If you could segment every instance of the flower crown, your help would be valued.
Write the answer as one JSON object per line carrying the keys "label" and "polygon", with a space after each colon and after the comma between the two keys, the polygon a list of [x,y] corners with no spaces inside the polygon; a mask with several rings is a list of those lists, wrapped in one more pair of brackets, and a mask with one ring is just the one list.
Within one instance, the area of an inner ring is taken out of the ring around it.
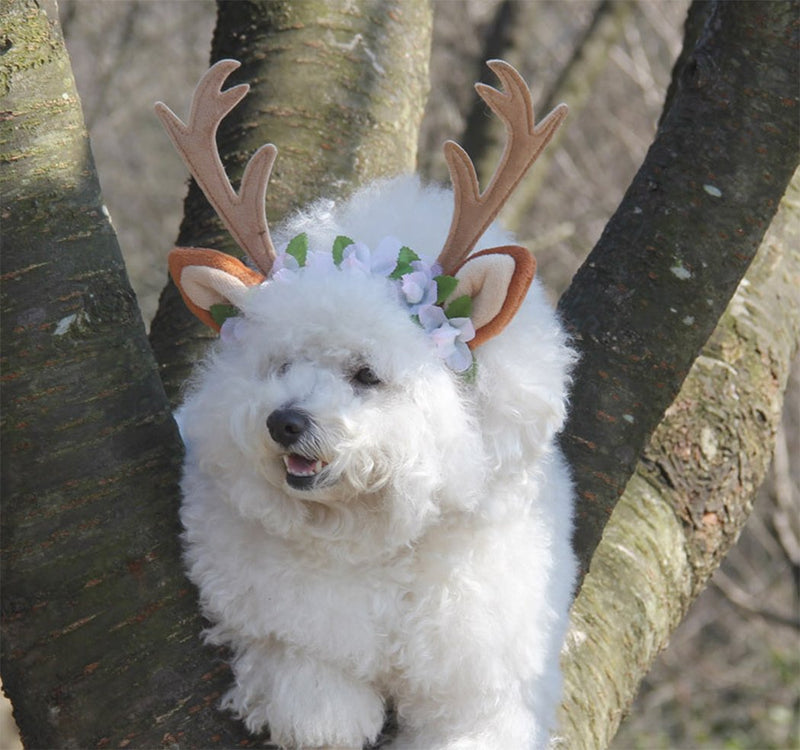
{"label": "flower crown", "polygon": [[[475,335],[475,329],[470,319],[472,299],[466,295],[458,297],[445,306],[445,302],[459,283],[455,277],[443,273],[439,264],[429,264],[394,237],[384,237],[372,251],[367,245],[339,235],[334,241],[331,253],[309,251],[307,234],[302,233],[291,239],[284,251],[278,252],[270,274],[270,282],[291,282],[306,268],[324,272],[353,271],[385,278],[392,281],[397,301],[406,307],[412,320],[421,326],[433,344],[437,354],[456,373],[468,372],[473,364],[472,354],[467,344]],[[213,305],[209,311],[219,326],[222,340],[227,341],[238,338],[236,321],[240,310],[230,305]]]}

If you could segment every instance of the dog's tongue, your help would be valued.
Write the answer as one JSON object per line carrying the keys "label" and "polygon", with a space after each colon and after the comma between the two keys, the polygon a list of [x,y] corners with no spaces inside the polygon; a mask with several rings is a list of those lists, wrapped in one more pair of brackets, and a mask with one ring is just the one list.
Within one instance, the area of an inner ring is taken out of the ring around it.
{"label": "dog's tongue", "polygon": [[318,459],[311,459],[295,454],[289,454],[285,460],[287,471],[291,474],[299,476],[309,476],[318,473],[322,467],[322,462]]}

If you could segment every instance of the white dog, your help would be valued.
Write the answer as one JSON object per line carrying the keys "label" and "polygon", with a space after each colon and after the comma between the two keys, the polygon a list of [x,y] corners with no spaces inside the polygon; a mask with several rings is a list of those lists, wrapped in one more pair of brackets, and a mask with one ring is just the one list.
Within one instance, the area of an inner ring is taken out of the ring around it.
{"label": "white dog", "polygon": [[[159,114],[216,209],[260,271],[209,250],[175,249],[170,269],[192,311],[222,333],[188,390],[178,417],[187,450],[182,510],[189,575],[199,589],[210,642],[230,646],[235,683],[223,701],[254,732],[268,728],[274,741],[288,748],[359,748],[379,736],[388,706],[394,706],[400,730],[392,748],[543,748],[549,743],[561,690],[559,658],[577,565],[570,544],[573,490],[554,437],[564,422],[572,352],[537,280],[529,255],[491,222],[508,194],[560,123],[561,108],[535,128],[527,89],[512,67],[492,62],[510,94],[483,86],[479,93],[507,122],[511,140],[497,177],[481,196],[462,151],[449,143],[447,153],[456,188],[456,217],[450,225],[454,193],[423,186],[408,176],[372,185],[342,204],[322,201],[288,220],[271,240],[263,215],[264,190],[276,149],[267,145],[254,157],[238,196],[224,177],[213,145],[217,122],[243,97],[247,87],[219,90],[236,62],[223,61],[210,70],[198,87],[188,127],[160,104]],[[483,245],[503,246],[463,261],[480,238]]]}

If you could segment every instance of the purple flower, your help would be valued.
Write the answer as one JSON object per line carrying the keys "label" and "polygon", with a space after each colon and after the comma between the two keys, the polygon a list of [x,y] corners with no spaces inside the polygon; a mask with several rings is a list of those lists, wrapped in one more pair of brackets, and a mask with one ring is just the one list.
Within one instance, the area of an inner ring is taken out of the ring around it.
{"label": "purple flower", "polygon": [[358,242],[354,242],[346,247],[343,252],[343,255],[340,267],[345,270],[359,270],[366,274],[370,274],[371,256],[370,249],[364,243]]}
{"label": "purple flower", "polygon": [[388,236],[383,238],[372,252],[372,265],[371,270],[374,274],[386,277],[390,275],[394,270],[396,266],[399,253],[403,245],[398,239],[392,236]]}
{"label": "purple flower", "polygon": [[436,304],[438,291],[433,268],[423,261],[415,261],[410,265],[414,270],[410,273],[403,275],[400,279],[400,286],[405,303],[409,306],[410,314],[416,315],[422,307]]}
{"label": "purple flower", "polygon": [[300,267],[299,263],[295,257],[285,252],[277,253],[270,272],[271,278],[282,281],[289,281],[294,278]]}
{"label": "purple flower", "polygon": [[439,306],[429,305],[420,309],[418,313],[420,323],[434,345],[438,354],[455,373],[467,371],[472,364],[472,355],[466,343],[475,337],[474,326],[469,318],[447,318],[444,312]]}
{"label": "purple flower", "polygon": [[393,271],[397,263],[398,254],[402,245],[396,238],[386,237],[379,242],[377,247],[373,250],[363,243],[355,242],[344,248],[342,260],[340,265],[342,269],[349,269],[359,270],[366,274],[386,277]]}
{"label": "purple flower", "polygon": [[245,332],[245,322],[243,318],[239,316],[232,316],[225,319],[220,328],[220,340],[224,343],[228,344],[243,340]]}

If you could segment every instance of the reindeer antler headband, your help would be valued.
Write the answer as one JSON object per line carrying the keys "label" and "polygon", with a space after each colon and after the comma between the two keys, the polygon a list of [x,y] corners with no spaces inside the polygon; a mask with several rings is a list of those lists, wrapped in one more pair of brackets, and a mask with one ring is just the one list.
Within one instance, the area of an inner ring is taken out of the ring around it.
{"label": "reindeer antler headband", "polygon": [[269,231],[265,211],[266,190],[278,149],[272,144],[265,144],[255,153],[246,166],[237,195],[228,179],[217,148],[216,135],[219,124],[247,94],[250,86],[242,83],[223,92],[221,88],[228,76],[241,65],[237,60],[223,59],[211,67],[199,81],[193,96],[188,125],[184,124],[164,103],[158,102],[155,106],[155,111],[191,173],[216,212],[240,247],[264,274],[268,275],[276,256]]}
{"label": "reindeer antler headband", "polygon": [[[448,236],[437,261],[445,275],[453,276],[458,282],[449,299],[468,295],[474,304],[471,315],[477,335],[468,344],[473,349],[504,329],[521,304],[535,272],[535,261],[527,250],[516,245],[493,248],[470,255],[473,248],[567,115],[567,105],[560,104],[536,126],[528,86],[516,70],[504,61],[494,60],[487,63],[503,84],[504,91],[477,83],[478,94],[506,125],[507,140],[500,164],[485,190],[481,194],[474,165],[464,150],[451,140],[443,146],[454,189],[454,211]],[[217,62],[205,73],[194,92],[188,124],[184,124],[164,103],[156,103],[156,112],[188,168],[228,230],[259,271],[252,270],[233,257],[216,251],[196,248],[176,248],[169,254],[170,271],[189,308],[207,325],[220,330],[209,310],[216,304],[234,302],[247,287],[263,283],[270,277],[277,255],[271,239],[265,212],[266,189],[278,149],[270,143],[260,147],[247,164],[238,193],[233,189],[222,164],[216,142],[216,132],[221,121],[246,95],[250,86],[242,83],[222,92],[222,84],[241,63],[228,59]]]}

